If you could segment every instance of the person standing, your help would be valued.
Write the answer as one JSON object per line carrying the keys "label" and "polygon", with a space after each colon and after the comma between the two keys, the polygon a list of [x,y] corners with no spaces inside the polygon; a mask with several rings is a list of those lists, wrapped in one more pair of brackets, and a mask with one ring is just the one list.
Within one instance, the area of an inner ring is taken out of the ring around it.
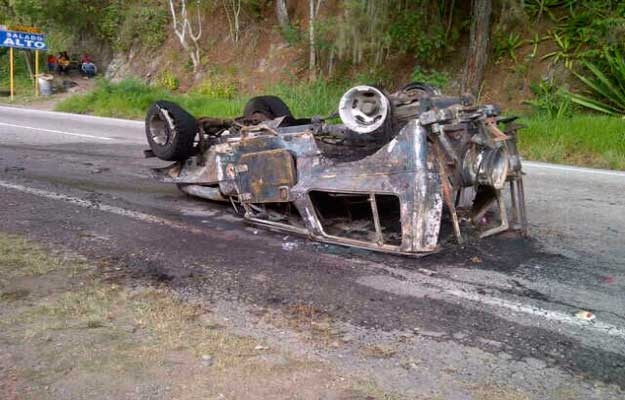
{"label": "person standing", "polygon": [[47,69],[49,73],[55,73],[57,70],[58,63],[57,62],[57,57],[53,54],[49,54],[47,57]]}

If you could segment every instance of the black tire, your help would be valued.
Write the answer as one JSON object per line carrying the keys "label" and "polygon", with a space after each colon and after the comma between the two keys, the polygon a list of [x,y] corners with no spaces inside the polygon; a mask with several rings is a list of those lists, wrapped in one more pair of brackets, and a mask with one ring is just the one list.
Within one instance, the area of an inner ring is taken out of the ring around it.
{"label": "black tire", "polygon": [[256,114],[263,114],[268,119],[272,119],[285,116],[290,120],[293,120],[294,118],[290,110],[283,100],[276,96],[259,96],[251,99],[247,102],[244,108],[243,115],[245,119],[254,119]]}
{"label": "black tire", "polygon": [[433,96],[440,95],[440,90],[436,87],[430,84],[422,82],[412,82],[405,85],[399,91],[405,92],[416,91],[421,92],[428,96]]}
{"label": "black tire", "polygon": [[197,120],[190,114],[174,103],[162,100],[155,102],[150,108],[145,119],[146,134],[149,145],[155,156],[162,160],[169,161],[181,161],[185,160],[194,154],[194,140],[199,131]]}

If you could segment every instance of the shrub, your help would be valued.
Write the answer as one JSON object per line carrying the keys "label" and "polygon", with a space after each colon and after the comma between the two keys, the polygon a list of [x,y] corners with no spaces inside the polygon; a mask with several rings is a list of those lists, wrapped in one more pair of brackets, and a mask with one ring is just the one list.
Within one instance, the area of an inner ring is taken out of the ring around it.
{"label": "shrub", "polygon": [[98,36],[110,43],[116,43],[118,38],[119,29],[124,19],[122,4],[114,2],[116,3],[109,4],[102,12],[102,16],[97,27]]}
{"label": "shrub", "polygon": [[172,72],[168,70],[163,70],[157,77],[154,81],[154,85],[159,88],[165,89],[171,91],[177,90],[179,86],[179,82],[176,76]]}
{"label": "shrub", "polygon": [[607,65],[603,71],[597,64],[586,62],[584,64],[589,73],[588,77],[578,73],[574,74],[586,85],[589,91],[589,95],[575,94],[570,94],[569,98],[575,103],[587,108],[604,113],[614,115],[621,115],[625,116],[625,58],[620,51],[616,50],[612,52],[606,50],[604,54],[604,60]]}
{"label": "shrub", "polygon": [[238,89],[233,78],[212,76],[205,79],[199,84],[194,86],[193,92],[205,96],[214,98],[233,99],[238,93]]}
{"label": "shrub", "polygon": [[139,42],[144,47],[148,49],[155,49],[163,43],[167,37],[167,28],[169,15],[166,9],[154,6],[150,7],[146,6],[132,6],[125,11],[115,44],[118,49],[123,50],[128,50],[134,43]]}
{"label": "shrub", "polygon": [[497,63],[501,62],[504,58],[508,57],[515,62],[517,62],[517,49],[523,45],[523,42],[519,34],[515,32],[510,32],[506,35],[501,32],[496,32],[493,38],[493,46],[495,57]]}
{"label": "shrub", "polygon": [[446,33],[443,25],[438,21],[430,21],[427,29],[424,29],[424,21],[429,20],[424,13],[417,10],[409,12],[401,12],[393,19],[388,32],[391,42],[395,48],[404,53],[414,54],[418,60],[432,64],[439,60],[447,46]]}
{"label": "shrub", "polygon": [[290,46],[294,46],[302,41],[302,33],[299,26],[290,23],[283,28],[280,28],[280,31],[283,38]]}
{"label": "shrub", "polygon": [[449,78],[447,74],[432,69],[432,70],[427,71],[423,69],[417,65],[413,70],[410,77],[413,82],[418,82],[427,83],[435,86],[439,88],[443,88],[448,84]]}
{"label": "shrub", "polygon": [[530,105],[539,116],[546,116],[550,118],[558,118],[569,117],[572,115],[573,109],[570,98],[567,94],[566,90],[554,83],[553,79],[542,81],[538,83],[531,83],[530,88],[536,98],[529,100],[523,102]]}

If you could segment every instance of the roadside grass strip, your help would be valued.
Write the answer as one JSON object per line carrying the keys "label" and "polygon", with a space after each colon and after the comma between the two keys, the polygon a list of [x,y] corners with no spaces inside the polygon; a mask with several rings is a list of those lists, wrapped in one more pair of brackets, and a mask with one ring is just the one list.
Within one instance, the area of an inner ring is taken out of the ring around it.
{"label": "roadside grass strip", "polygon": [[383,392],[369,380],[341,375],[325,362],[293,355],[276,346],[269,347],[261,339],[236,333],[230,328],[221,324],[223,317],[215,315],[206,303],[187,301],[171,288],[136,285],[129,287],[105,273],[113,267],[100,260],[89,264],[81,257],[49,250],[20,237],[0,232],[0,341],[3,346],[0,371],[11,385],[0,385],[0,399],[32,398],[43,399],[74,398],[152,398],[159,392],[158,398],[250,398],[250,394],[263,398],[284,398],[285,394],[304,399],[327,398],[350,398],[349,393],[361,398],[398,398]]}

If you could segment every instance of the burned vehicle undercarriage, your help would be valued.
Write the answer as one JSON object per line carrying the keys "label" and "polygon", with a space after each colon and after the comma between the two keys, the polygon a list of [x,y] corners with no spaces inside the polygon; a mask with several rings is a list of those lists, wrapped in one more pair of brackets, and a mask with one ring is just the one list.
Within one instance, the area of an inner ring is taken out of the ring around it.
{"label": "burned vehicle undercarriage", "polygon": [[[295,119],[281,99],[273,96],[256,97],[248,101],[242,117],[235,119],[195,118],[173,103],[163,101],[153,104],[146,118],[146,132],[150,149],[145,154],[176,163],[153,171],[161,182],[175,183],[184,193],[210,200],[227,202],[248,221],[260,225],[304,235],[319,241],[407,255],[423,255],[437,251],[446,242],[460,243],[510,230],[526,231],[526,217],[521,162],[516,144],[518,126],[512,117],[502,117],[494,105],[474,105],[470,97],[447,97],[428,84],[413,83],[390,95],[372,86],[357,86],[347,91],[340,100],[338,113],[326,118]],[[339,117],[342,123],[328,122]]]}

